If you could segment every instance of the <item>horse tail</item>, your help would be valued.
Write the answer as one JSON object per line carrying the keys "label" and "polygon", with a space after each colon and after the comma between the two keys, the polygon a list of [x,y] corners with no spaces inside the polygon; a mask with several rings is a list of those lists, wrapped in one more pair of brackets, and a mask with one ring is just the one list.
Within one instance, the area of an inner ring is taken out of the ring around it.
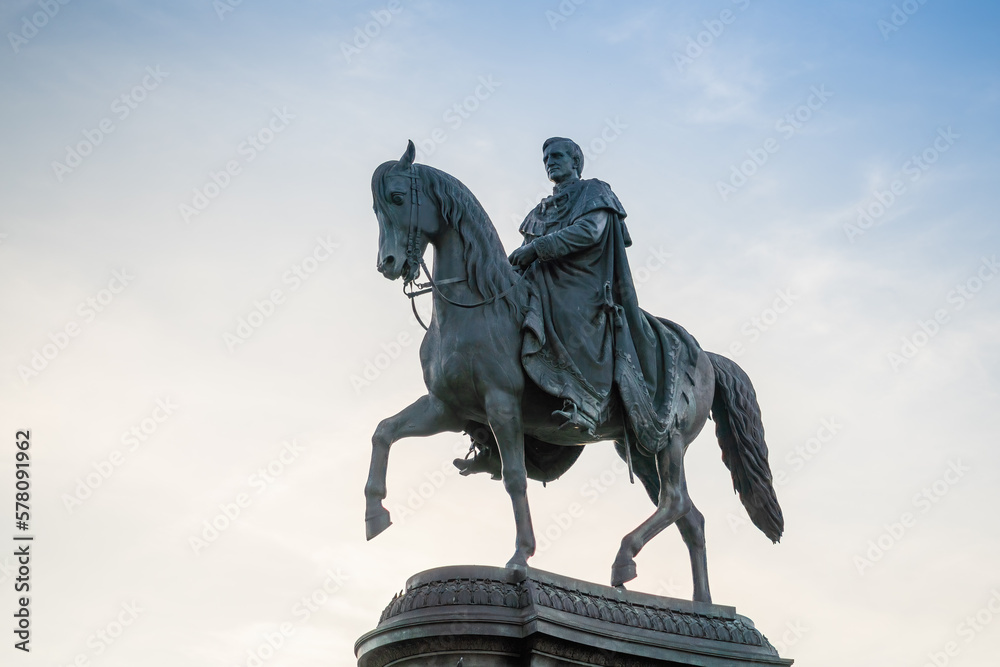
{"label": "horse tail", "polygon": [[774,491],[760,410],[750,378],[736,363],[725,357],[708,352],[716,377],[715,393],[711,413],[716,425],[716,433],[722,452],[723,462],[732,474],[734,487],[752,522],[773,542],[778,542],[783,532],[783,515]]}

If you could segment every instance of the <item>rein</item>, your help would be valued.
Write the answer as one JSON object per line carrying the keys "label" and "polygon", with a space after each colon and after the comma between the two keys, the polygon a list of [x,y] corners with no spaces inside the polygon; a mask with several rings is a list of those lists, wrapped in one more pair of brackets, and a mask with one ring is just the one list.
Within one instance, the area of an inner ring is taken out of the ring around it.
{"label": "rein", "polygon": [[420,180],[412,166],[408,177],[411,183],[410,191],[411,201],[406,250],[406,259],[410,266],[417,266],[422,269],[427,279],[427,283],[418,283],[419,269],[413,279],[404,280],[403,292],[409,298],[414,316],[424,330],[429,330],[416,310],[415,297],[432,292],[451,305],[468,309],[472,309],[491,304],[509,295],[520,282],[523,277],[523,273],[504,291],[480,302],[467,304],[455,301],[447,297],[440,289],[440,285],[453,284],[466,282],[468,278],[451,278],[435,281],[427,267],[419,248],[419,230],[418,225],[421,196]]}

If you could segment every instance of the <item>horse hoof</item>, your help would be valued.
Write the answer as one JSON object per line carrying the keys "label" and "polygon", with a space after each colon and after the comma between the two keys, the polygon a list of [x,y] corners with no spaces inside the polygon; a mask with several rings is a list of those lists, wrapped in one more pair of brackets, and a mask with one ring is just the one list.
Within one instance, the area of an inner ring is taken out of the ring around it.
{"label": "horse hoof", "polygon": [[527,572],[527,566],[526,559],[516,556],[506,563],[506,568],[522,574]]}
{"label": "horse hoof", "polygon": [[366,539],[370,540],[386,530],[392,523],[390,517],[390,513],[385,509],[380,507],[378,512],[370,515],[366,516],[365,520],[366,532]]}
{"label": "horse hoof", "polygon": [[622,565],[615,564],[612,568],[611,585],[614,587],[623,587],[624,583],[632,580],[637,577],[637,570],[634,560],[630,560],[626,564]]}

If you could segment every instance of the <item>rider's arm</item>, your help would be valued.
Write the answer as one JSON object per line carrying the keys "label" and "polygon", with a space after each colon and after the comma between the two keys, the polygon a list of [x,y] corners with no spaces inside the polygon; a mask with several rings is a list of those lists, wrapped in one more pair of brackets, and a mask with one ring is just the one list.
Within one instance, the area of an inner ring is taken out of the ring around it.
{"label": "rider's arm", "polygon": [[594,246],[602,239],[609,220],[609,212],[604,209],[599,209],[579,218],[566,227],[560,230],[535,239],[532,244],[540,260],[549,260],[560,257]]}

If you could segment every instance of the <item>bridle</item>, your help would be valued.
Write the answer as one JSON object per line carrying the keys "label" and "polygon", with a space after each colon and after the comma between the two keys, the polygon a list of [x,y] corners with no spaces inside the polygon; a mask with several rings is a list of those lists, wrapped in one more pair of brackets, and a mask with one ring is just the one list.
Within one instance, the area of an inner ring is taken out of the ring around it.
{"label": "bridle", "polygon": [[[455,301],[447,297],[440,289],[441,285],[461,283],[467,281],[468,277],[455,277],[435,281],[427,267],[420,249],[421,234],[418,225],[421,200],[421,181],[412,165],[405,175],[410,181],[410,210],[408,224],[406,251],[406,264],[419,267],[413,278],[404,279],[403,292],[409,298],[414,316],[425,331],[429,328],[422,320],[416,309],[415,297],[432,292],[453,306],[471,309],[491,304],[509,295],[519,283],[524,273],[504,291],[480,302],[467,304]],[[421,269],[428,280],[424,283],[417,283],[420,273]]]}

